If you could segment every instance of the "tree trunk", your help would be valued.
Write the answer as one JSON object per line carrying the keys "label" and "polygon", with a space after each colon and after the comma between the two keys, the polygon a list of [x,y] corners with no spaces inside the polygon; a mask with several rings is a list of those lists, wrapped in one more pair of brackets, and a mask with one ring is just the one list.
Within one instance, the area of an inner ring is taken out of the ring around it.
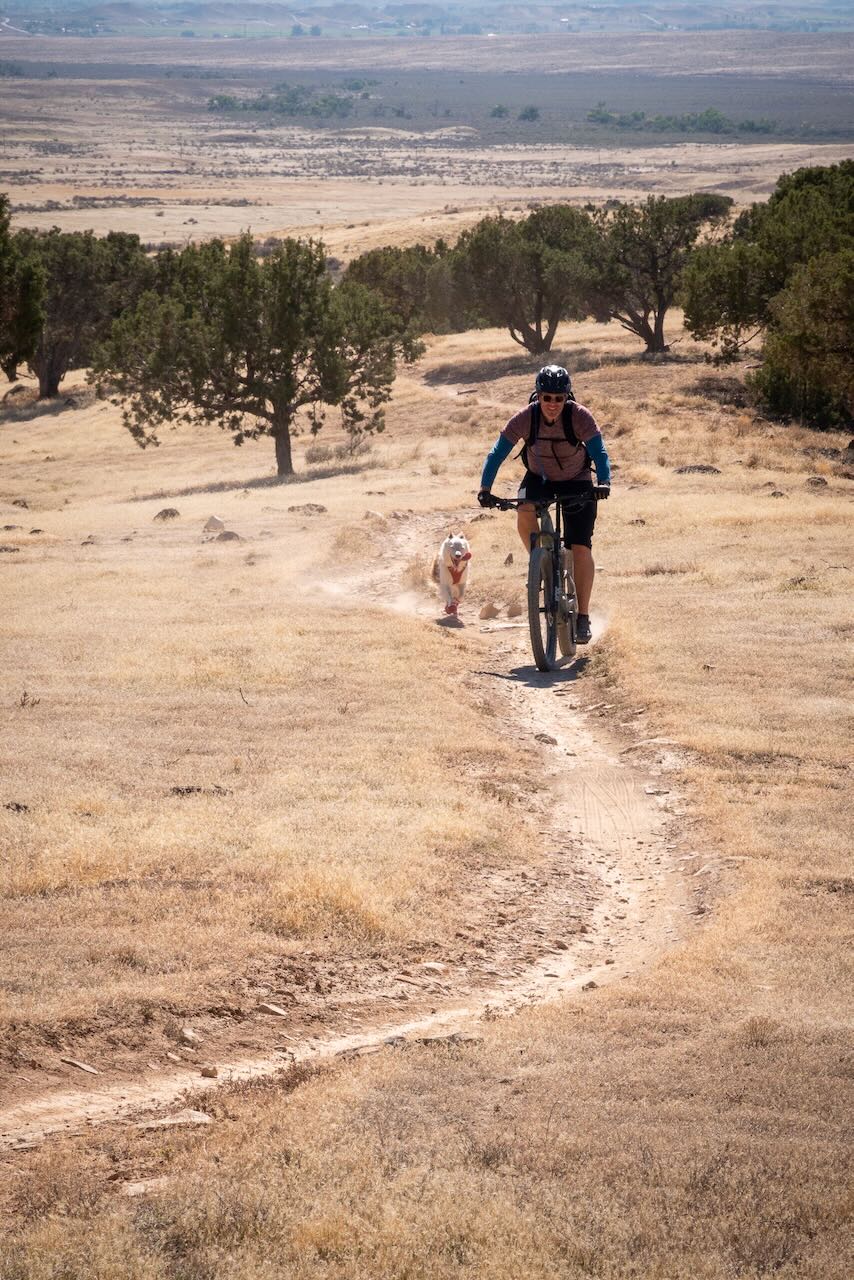
{"label": "tree trunk", "polygon": [[59,393],[59,385],[62,375],[56,371],[50,363],[42,367],[38,370],[39,384],[39,399],[56,398]]}
{"label": "tree trunk", "polygon": [[664,320],[667,308],[663,308],[656,313],[651,346],[648,340],[647,351],[655,354],[668,352],[669,347],[664,340]]}
{"label": "tree trunk", "polygon": [[508,331],[513,340],[526,349],[531,355],[538,356],[544,354],[550,349],[554,334],[548,332],[545,337],[529,326],[524,326],[517,329],[508,325]]}
{"label": "tree trunk", "polygon": [[18,364],[18,359],[11,357],[0,364],[0,367],[7,378],[9,382],[16,382],[18,378],[17,368]]}
{"label": "tree trunk", "polygon": [[274,424],[272,433],[274,439],[277,469],[277,475],[282,476],[290,476],[294,474],[292,459],[290,430],[288,421],[280,424]]}
{"label": "tree trunk", "polygon": [[37,375],[39,383],[39,399],[55,398],[59,393],[59,385],[66,372],[62,359],[52,350],[47,351],[42,350],[37,351],[30,364],[31,370]]}

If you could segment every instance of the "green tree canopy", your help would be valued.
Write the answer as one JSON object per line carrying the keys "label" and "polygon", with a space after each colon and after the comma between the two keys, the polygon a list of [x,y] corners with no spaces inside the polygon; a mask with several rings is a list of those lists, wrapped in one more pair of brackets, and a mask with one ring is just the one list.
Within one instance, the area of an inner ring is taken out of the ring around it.
{"label": "green tree canopy", "polygon": [[9,200],[5,195],[0,194],[0,366],[10,381],[16,380],[18,367],[30,358],[34,352],[43,321],[42,301],[44,290],[43,274],[37,263],[23,252],[18,236],[12,235]]}
{"label": "green tree canopy", "polygon": [[685,272],[683,298],[687,326],[694,336],[712,341],[723,359],[734,358],[744,344],[767,328],[772,314],[772,302],[798,267],[821,253],[834,253],[854,243],[854,161],[847,160],[838,165],[806,168],[781,178],[768,202],[753,205],[737,217],[730,236],[721,242],[700,247]]}
{"label": "green tree canopy", "polygon": [[236,444],[268,433],[274,437],[278,474],[293,473],[291,442],[299,409],[310,409],[313,431],[320,430],[327,406],[338,406],[345,427],[353,436],[383,429],[383,406],[389,398],[397,358],[412,359],[418,348],[374,292],[353,281],[334,289],[326,270],[323,245],[312,241],[284,239],[263,262],[256,259],[248,232],[229,247],[217,240],[170,255],[158,271],[162,292],[149,291],[115,323],[110,338],[98,350],[92,376],[100,383],[111,382],[124,406],[124,422],[141,446],[158,443],[157,431],[163,424],[178,421],[215,424],[232,433]]}
{"label": "green tree canopy", "polygon": [[686,264],[702,230],[719,226],[725,221],[732,204],[730,197],[702,193],[682,197],[651,196],[641,205],[622,204],[595,215],[599,235],[596,256],[598,269],[594,314],[601,320],[613,318],[625,329],[636,334],[645,342],[647,353],[666,352],[664,325],[667,312],[675,302]]}
{"label": "green tree canopy", "polygon": [[487,217],[461,236],[451,255],[450,263],[460,305],[480,315],[487,323],[506,327],[512,339],[536,356],[549,351],[561,319],[580,319],[589,312],[588,299],[593,275],[594,227],[588,214],[564,204],[537,209],[518,223],[501,217]]}
{"label": "green tree canopy", "polygon": [[428,280],[432,269],[445,247],[439,242],[435,249],[419,244],[404,248],[388,246],[371,250],[350,262],[343,276],[343,283],[357,283],[374,290],[381,298],[386,308],[400,319],[402,326],[422,330],[427,321]]}
{"label": "green tree canopy", "polygon": [[773,412],[797,416],[824,426],[851,421],[854,416],[854,246],[837,252],[821,254],[794,269],[785,288],[772,299],[769,308],[769,327],[761,368],[749,380],[762,403]]}
{"label": "green tree canopy", "polygon": [[114,231],[100,239],[90,231],[82,233],[64,233],[54,229],[47,233],[21,232],[18,237],[23,254],[40,268],[45,281],[43,325],[29,363],[39,380],[39,393],[42,398],[56,396],[62,379],[69,369],[89,362],[96,342],[108,333],[113,320],[127,307],[132,305],[152,278],[152,268],[141,248],[138,236]]}

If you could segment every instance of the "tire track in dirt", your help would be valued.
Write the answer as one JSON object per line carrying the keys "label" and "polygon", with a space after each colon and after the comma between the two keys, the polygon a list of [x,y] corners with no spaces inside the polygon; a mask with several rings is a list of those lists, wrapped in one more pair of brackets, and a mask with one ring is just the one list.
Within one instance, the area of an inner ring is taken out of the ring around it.
{"label": "tire track in dirt", "polygon": [[[678,862],[680,831],[672,793],[658,784],[666,758],[642,771],[633,752],[631,764],[584,712],[576,679],[584,657],[552,673],[537,673],[529,655],[526,626],[472,626],[479,642],[470,646],[467,688],[499,711],[503,730],[523,754],[537,753],[543,786],[533,812],[542,841],[542,858],[536,865],[469,872],[457,886],[468,925],[443,963],[355,980],[349,993],[337,991],[321,1032],[277,1036],[288,1045],[221,1061],[216,1079],[201,1079],[197,1063],[95,1088],[54,1091],[0,1112],[0,1149],[28,1148],[57,1132],[77,1132],[97,1124],[168,1109],[184,1095],[273,1074],[285,1067],[373,1051],[405,1039],[442,1039],[468,1035],[478,1020],[508,1014],[527,1005],[630,976],[686,931],[689,896]],[[366,603],[447,625],[433,602],[413,591],[390,592],[387,569],[380,565],[328,584],[327,592],[341,602]],[[389,534],[396,553],[383,563],[401,564],[417,551],[435,544],[455,513],[408,517],[405,526]],[[412,1013],[381,1015],[382,1003],[402,991]],[[349,1002],[359,1010],[363,1026],[340,1033],[352,1020],[341,1007]],[[490,669],[483,668],[485,637]]]}

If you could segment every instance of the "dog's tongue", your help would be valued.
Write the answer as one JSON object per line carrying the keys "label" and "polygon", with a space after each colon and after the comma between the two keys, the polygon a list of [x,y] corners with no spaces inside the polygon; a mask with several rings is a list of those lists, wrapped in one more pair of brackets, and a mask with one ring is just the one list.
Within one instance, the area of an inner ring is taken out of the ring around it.
{"label": "dog's tongue", "polygon": [[461,556],[461,560],[467,561],[471,559],[472,557],[471,552],[468,552]]}

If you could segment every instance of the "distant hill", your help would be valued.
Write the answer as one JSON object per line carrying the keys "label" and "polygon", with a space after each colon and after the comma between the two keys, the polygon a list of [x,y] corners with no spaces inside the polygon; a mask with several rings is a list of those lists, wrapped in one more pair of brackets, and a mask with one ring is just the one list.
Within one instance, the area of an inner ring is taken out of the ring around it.
{"label": "distant hill", "polygon": [[446,3],[329,3],[325,0],[301,0],[294,6],[283,3],[208,3],[191,1],[155,3],[113,0],[100,4],[87,0],[8,0],[0,24],[2,34],[29,34],[110,35],[257,38],[276,34],[311,39],[328,34],[423,36],[622,31],[688,31],[742,29],[825,31],[854,29],[854,10],[845,0],[735,0],[723,6],[713,2],[682,2],[587,4],[501,2],[485,0],[450,0]]}

